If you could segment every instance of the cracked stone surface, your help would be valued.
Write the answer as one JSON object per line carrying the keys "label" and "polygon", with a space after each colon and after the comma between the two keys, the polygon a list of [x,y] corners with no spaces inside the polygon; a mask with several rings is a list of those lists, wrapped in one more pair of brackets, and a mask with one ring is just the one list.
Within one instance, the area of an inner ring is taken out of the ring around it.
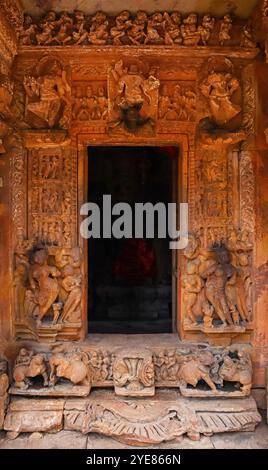
{"label": "cracked stone surface", "polygon": [[256,428],[255,432],[225,433],[221,434],[216,434],[211,437],[202,436],[201,440],[196,442],[186,438],[180,439],[162,444],[157,446],[139,447],[129,446],[107,437],[94,434],[84,435],[79,432],[71,431],[62,431],[55,433],[46,433],[42,435],[41,433],[27,433],[20,434],[17,438],[12,440],[7,438],[5,432],[0,432],[0,449],[96,449],[140,449],[144,448],[177,449],[250,449],[268,449],[268,426],[263,418],[262,423]]}

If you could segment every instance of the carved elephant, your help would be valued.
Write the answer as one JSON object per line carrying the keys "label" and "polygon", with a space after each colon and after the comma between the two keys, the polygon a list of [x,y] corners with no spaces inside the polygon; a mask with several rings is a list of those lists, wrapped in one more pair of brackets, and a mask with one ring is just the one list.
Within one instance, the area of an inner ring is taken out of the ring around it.
{"label": "carved elephant", "polygon": [[23,389],[27,389],[31,385],[31,381],[28,379],[34,377],[43,376],[44,386],[48,386],[48,376],[46,367],[45,356],[42,354],[37,354],[32,357],[29,363],[27,364],[20,363],[15,366],[13,373],[13,378],[15,382],[15,387]]}
{"label": "carved elephant", "polygon": [[188,383],[194,387],[195,387],[200,380],[204,380],[210,388],[212,390],[216,390],[216,386],[210,377],[209,371],[209,367],[205,366],[198,358],[194,358],[184,363],[180,367],[178,373],[178,378],[182,387],[186,387]]}
{"label": "carved elephant", "polygon": [[51,371],[50,374],[50,382],[49,380],[51,386],[55,385],[60,378],[64,378],[70,380],[73,384],[78,385],[90,385],[91,381],[90,370],[89,365],[89,361],[86,353],[57,353],[52,355],[49,361]]}
{"label": "carved elephant", "polygon": [[240,364],[239,362],[233,360],[230,356],[226,356],[219,370],[219,377],[223,385],[223,381],[236,382],[241,384],[242,388],[241,390],[247,394],[250,392],[252,383],[252,369],[251,365],[250,360],[244,364]]}

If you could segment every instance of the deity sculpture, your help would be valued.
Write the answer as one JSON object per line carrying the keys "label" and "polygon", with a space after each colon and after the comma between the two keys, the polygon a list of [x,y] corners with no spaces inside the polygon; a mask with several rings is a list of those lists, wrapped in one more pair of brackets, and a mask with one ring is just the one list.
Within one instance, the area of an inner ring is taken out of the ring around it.
{"label": "deity sculpture", "polygon": [[39,45],[49,45],[54,40],[54,36],[58,23],[57,24],[56,13],[53,11],[49,11],[44,18],[39,24],[38,26],[40,27],[41,31],[40,33],[36,34],[36,38],[38,46]]}
{"label": "deity sculpture", "polygon": [[36,123],[37,127],[42,125],[52,128],[58,124],[63,127],[67,126],[66,115],[68,118],[68,109],[70,105],[70,97],[71,89],[68,82],[66,70],[64,70],[57,60],[49,61],[49,58],[46,65],[48,72],[44,71],[39,77],[29,76],[25,76],[24,81],[24,86],[27,97],[26,105],[27,119],[34,123],[35,123],[34,117],[39,119]]}
{"label": "deity sculpture", "polygon": [[153,125],[152,118],[141,114],[144,108],[145,102],[150,107],[154,98],[155,100],[154,92],[158,90],[160,83],[158,79],[154,75],[154,71],[150,70],[148,78],[145,78],[143,74],[134,63],[127,68],[123,68],[123,62],[119,60],[111,71],[111,73],[116,85],[114,104],[114,109],[117,113],[118,117],[116,121],[110,123],[110,127],[114,128],[124,123],[127,128],[134,131],[148,123],[148,124]]}
{"label": "deity sculpture", "polygon": [[79,45],[84,43],[87,39],[88,35],[88,33],[85,26],[86,20],[85,22],[85,17],[84,13],[78,10],[74,10],[74,20],[72,36],[75,44]]}
{"label": "deity sculpture", "polygon": [[191,13],[188,17],[183,20],[183,23],[181,27],[181,32],[183,39],[183,44],[187,46],[194,46],[198,44],[200,38],[200,34],[198,30],[197,25],[198,18],[196,14],[195,13]]}
{"label": "deity sculpture", "polygon": [[142,11],[138,11],[130,29],[128,31],[128,37],[133,45],[138,45],[143,43],[146,36],[145,30],[147,23],[148,20],[146,12]]}
{"label": "deity sculpture", "polygon": [[180,30],[182,20],[181,15],[179,12],[174,11],[170,16],[166,11],[163,16],[165,23],[165,37],[164,41],[166,45],[178,44],[182,44],[183,41],[181,33],[181,28]]}
{"label": "deity sculpture", "polygon": [[200,237],[193,235],[190,236],[188,245],[184,252],[184,255],[187,261],[186,268],[186,273],[183,277],[183,299],[187,321],[194,326],[198,326],[197,319],[202,319],[202,324],[208,328],[214,328],[215,321],[220,321],[223,327],[246,325],[250,320],[249,306],[251,301],[250,296],[251,277],[250,262],[249,258],[252,250],[252,245],[249,239],[248,233],[232,230],[229,236],[224,244],[207,249],[201,247]]}
{"label": "deity sculpture", "polygon": [[165,25],[164,19],[162,13],[158,12],[156,12],[148,19],[147,28],[147,35],[145,39],[144,44],[158,44],[163,43],[164,23]]}
{"label": "deity sculpture", "polygon": [[221,45],[223,45],[231,39],[231,35],[230,35],[232,28],[232,19],[230,15],[228,13],[227,16],[226,14],[221,22],[221,23],[219,35],[219,41]]}
{"label": "deity sculpture", "polygon": [[89,43],[91,43],[95,45],[102,45],[106,44],[108,37],[109,33],[108,32],[108,21],[107,16],[105,13],[101,12],[97,12],[92,18],[92,22],[88,36]]}
{"label": "deity sculpture", "polygon": [[225,125],[241,112],[241,106],[232,102],[232,98],[235,92],[240,89],[240,84],[238,79],[229,72],[219,72],[212,70],[206,79],[201,83],[200,88],[203,95],[207,98],[213,120],[218,126]]}
{"label": "deity sculpture", "polygon": [[210,14],[208,14],[204,16],[202,20],[202,26],[201,24],[198,28],[198,30],[200,34],[200,38],[203,45],[207,45],[207,44],[209,40],[215,24],[215,18],[212,18]]}
{"label": "deity sculpture", "polygon": [[32,16],[28,15],[24,15],[24,23],[22,28],[20,32],[20,43],[23,45],[32,45],[36,39],[37,27],[37,25],[33,24]]}
{"label": "deity sculpture", "polygon": [[50,309],[57,298],[59,293],[59,283],[57,278],[60,276],[59,270],[55,267],[48,264],[48,255],[46,250],[42,249],[35,252],[34,257],[34,263],[31,267],[29,273],[29,279],[30,287],[34,295],[33,300],[37,307],[36,311],[38,327],[42,325],[41,322],[45,315],[49,313]]}
{"label": "deity sculpture", "polygon": [[116,22],[115,26],[111,28],[110,33],[114,45],[122,45],[122,38],[126,35],[128,30],[132,27],[132,22],[130,18],[130,14],[127,10],[123,10],[116,18]]}

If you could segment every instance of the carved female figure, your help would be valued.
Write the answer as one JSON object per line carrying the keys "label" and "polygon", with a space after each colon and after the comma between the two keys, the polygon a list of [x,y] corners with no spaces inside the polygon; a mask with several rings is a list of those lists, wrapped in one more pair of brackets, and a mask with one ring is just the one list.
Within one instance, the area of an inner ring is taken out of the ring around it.
{"label": "carved female figure", "polygon": [[183,297],[186,313],[190,321],[194,324],[196,324],[196,319],[193,313],[192,309],[196,302],[198,293],[201,291],[203,284],[202,280],[199,274],[198,275],[199,264],[198,260],[187,261],[187,274],[183,278],[183,283],[184,293]]}
{"label": "carved female figure", "polygon": [[201,83],[200,88],[204,96],[208,98],[210,110],[213,118],[216,124],[221,125],[226,124],[238,114],[240,113],[241,109],[239,105],[232,103],[231,99],[233,95],[240,87],[239,80],[230,73],[216,72],[212,71],[205,80]]}
{"label": "carved female figure", "polygon": [[226,15],[225,15],[221,23],[219,35],[219,41],[221,45],[224,45],[225,42],[231,39],[230,33],[232,28],[232,19],[230,15],[228,14]]}
{"label": "carved female figure", "polygon": [[56,278],[60,276],[60,272],[54,267],[47,264],[47,260],[48,256],[46,250],[42,249],[36,252],[34,256],[34,264],[31,269],[29,275],[29,280],[31,288],[34,293],[34,301],[38,306],[37,321],[40,326],[42,318],[49,312],[49,310],[56,299],[59,293],[59,284]]}

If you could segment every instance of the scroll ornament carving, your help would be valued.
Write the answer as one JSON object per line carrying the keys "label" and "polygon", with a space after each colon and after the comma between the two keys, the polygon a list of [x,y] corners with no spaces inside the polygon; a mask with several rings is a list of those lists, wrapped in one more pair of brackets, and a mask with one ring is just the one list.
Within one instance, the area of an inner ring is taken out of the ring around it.
{"label": "scroll ornament carving", "polygon": [[109,75],[109,99],[110,105],[109,122],[108,127],[111,132],[122,126],[130,132],[136,132],[141,128],[147,128],[152,131],[155,125],[158,102],[158,91],[160,83],[156,76],[156,71],[151,69],[146,77],[144,73],[140,70],[136,64],[132,64],[128,67],[124,66],[123,61],[119,60],[111,69]]}
{"label": "scroll ornament carving", "polygon": [[151,354],[144,353],[132,353],[117,356],[113,366],[113,377],[115,388],[115,393],[119,395],[132,396],[153,396],[155,392],[154,385],[154,368]]}
{"label": "scroll ornament carving", "polygon": [[45,16],[36,20],[26,13],[24,17],[24,24],[20,32],[20,44],[24,46],[38,45],[45,46],[86,45],[134,45],[138,46],[144,44],[176,46],[206,46],[210,44],[224,46],[234,43],[243,47],[253,47],[250,43],[239,38],[244,37],[243,26],[239,25],[241,33],[233,35],[233,20],[229,14],[218,20],[207,14],[200,18],[197,14],[193,13],[184,18],[179,11],[167,12],[157,12],[149,15],[144,11],[138,11],[135,15],[131,15],[129,11],[124,10],[115,17],[109,17],[106,13],[99,11],[90,18],[81,11],[76,10],[72,13],[63,12],[57,15],[54,11],[47,12]]}
{"label": "scroll ornament carving", "polygon": [[81,327],[81,300],[82,296],[81,257],[81,252],[79,248],[75,248],[71,249],[63,248],[52,249],[43,247],[39,248],[34,248],[31,241],[23,241],[16,247],[15,256],[14,286],[15,290],[15,315],[18,320],[35,329],[49,328],[52,334],[54,330],[59,330],[66,326],[71,325],[78,328]]}
{"label": "scroll ornament carving", "polygon": [[25,76],[23,82],[26,95],[25,107],[26,121],[31,127],[38,128],[59,128],[66,129],[69,127],[71,116],[71,89],[68,76],[67,71],[57,59],[44,56],[33,70],[32,75]]}
{"label": "scroll ornament carving", "polygon": [[210,331],[219,327],[221,331],[245,327],[251,320],[252,309],[251,290],[251,259],[253,246],[250,233],[246,230],[240,231],[232,230],[224,244],[208,248],[202,247],[200,238],[193,234],[184,253],[186,261],[186,273],[183,278],[183,302],[185,310],[185,327],[190,326],[203,329],[205,331]]}

